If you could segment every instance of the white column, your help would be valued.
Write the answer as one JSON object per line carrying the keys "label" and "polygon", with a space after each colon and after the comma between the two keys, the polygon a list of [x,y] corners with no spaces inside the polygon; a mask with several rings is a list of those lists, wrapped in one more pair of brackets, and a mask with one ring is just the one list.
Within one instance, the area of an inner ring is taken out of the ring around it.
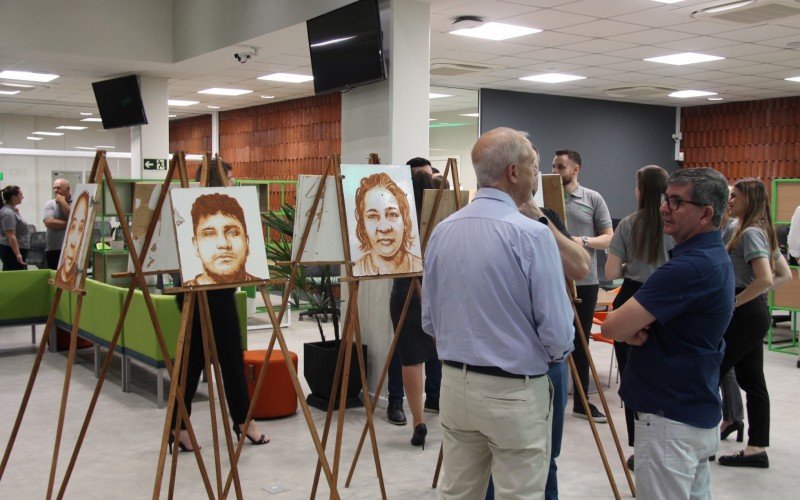
{"label": "white column", "polygon": [[139,80],[142,98],[148,122],[148,125],[135,126],[131,127],[131,178],[163,179],[167,173],[163,170],[144,170],[143,160],[148,159],[168,159],[169,151],[168,91],[167,84],[169,79],[152,77],[140,76]]}
{"label": "white column", "polygon": [[[430,7],[428,3],[409,0],[396,0],[391,3],[391,15],[382,15],[383,30],[387,35],[384,39],[384,52],[389,61],[388,81],[363,86],[342,94],[342,163],[366,163],[369,153],[378,153],[383,164],[403,164],[412,157],[427,155],[429,150],[429,124]],[[362,281],[359,296],[359,315],[363,340],[369,346],[368,359],[368,379],[372,391],[376,387],[393,332],[389,312],[389,296],[392,283],[389,279]]]}

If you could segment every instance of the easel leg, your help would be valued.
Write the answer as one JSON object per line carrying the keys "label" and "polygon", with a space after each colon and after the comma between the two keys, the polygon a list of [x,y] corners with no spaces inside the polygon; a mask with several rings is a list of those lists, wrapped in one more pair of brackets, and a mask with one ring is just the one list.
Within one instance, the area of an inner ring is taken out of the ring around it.
{"label": "easel leg", "polygon": [[[376,408],[397,344],[402,331],[414,291],[418,285],[418,279],[414,278],[405,300],[401,314],[388,350],[384,365],[372,401],[371,409],[368,413],[373,416]],[[347,478],[345,483],[345,487],[349,487],[368,431],[368,424],[365,422]]]}
{"label": "easel leg", "polygon": [[437,487],[438,481],[442,466],[443,462],[443,442],[440,446],[437,462],[431,488],[435,489]]}
{"label": "easel leg", "polygon": [[77,345],[77,334],[80,322],[83,300],[84,295],[78,295],[75,315],[73,317],[73,321],[67,362],[65,371],[59,415],[54,443],[54,447],[46,497],[48,500],[52,498],[62,435],[71,380],[71,374],[74,362]]}
{"label": "easel leg", "polygon": [[[207,341],[208,353],[213,366],[216,383],[217,393],[228,455],[231,466],[230,471],[233,477],[235,492],[236,490],[237,499],[242,500],[242,491],[238,471],[237,462],[234,458],[232,439],[232,428],[228,414],[227,401],[225,394],[223,381],[216,342],[216,337],[217,333],[213,330],[213,325],[210,313],[210,308],[206,293],[201,295],[202,307],[202,311],[210,335]],[[220,488],[220,498],[225,498],[221,487]],[[209,393],[211,390],[211,386],[209,386]],[[219,480],[221,485],[221,474]]]}
{"label": "easel leg", "polygon": [[54,298],[48,315],[48,319],[40,342],[34,362],[17,416],[5,450],[0,468],[0,479],[1,481],[5,471],[22,421],[34,386],[50,334],[54,329],[55,316],[63,291],[61,288],[56,288]]}
{"label": "easel leg", "polygon": [[218,498],[222,491],[221,464],[220,459],[215,402],[214,387],[215,382],[212,375],[209,343],[214,341],[209,338],[213,335],[211,326],[207,323],[206,318],[208,318],[207,301],[205,292],[199,292],[198,296],[200,311],[200,318],[202,338],[204,354],[205,372],[207,375],[207,379],[209,403],[209,408],[211,419],[212,440],[214,453]]}

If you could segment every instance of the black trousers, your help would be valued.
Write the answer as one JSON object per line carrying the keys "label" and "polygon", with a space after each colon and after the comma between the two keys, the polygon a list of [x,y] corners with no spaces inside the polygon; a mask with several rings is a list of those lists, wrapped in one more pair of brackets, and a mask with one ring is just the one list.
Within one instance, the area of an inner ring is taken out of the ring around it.
{"label": "black trousers", "polygon": [[[584,335],[588,346],[588,341],[592,326],[592,322],[597,301],[599,285],[584,285],[576,287],[577,297],[582,300],[576,307],[579,321],[583,329]],[[574,342],[574,350],[572,354],[573,358],[578,374],[579,380],[573,380],[573,409],[583,410],[582,405],[580,401],[578,388],[577,384],[580,383],[586,393],[588,392],[589,378],[589,363],[578,336],[578,330],[576,325],[576,336]]]}
{"label": "black trousers", "polygon": [[[613,303],[613,309],[617,309],[621,306],[635,294],[642,285],[642,283],[635,280],[625,279]],[[620,342],[614,341],[614,348],[621,376],[624,372],[631,346],[624,342]],[[628,446],[634,446],[634,411],[625,406],[625,410],[626,427],[628,438]]]}
{"label": "black trousers", "polygon": [[[243,355],[241,346],[240,327],[234,297],[234,290],[214,290],[207,292],[216,347],[227,401],[232,423],[238,425],[244,423],[250,403],[244,371]],[[192,334],[187,363],[186,381],[182,381],[184,392],[184,400],[187,410],[191,415],[191,404],[199,383],[200,375],[205,365],[205,360],[199,314],[199,304],[195,303],[193,319]],[[183,295],[179,294],[178,299],[179,308],[183,307]],[[173,427],[177,416],[177,407],[173,415]]]}
{"label": "black trousers", "polygon": [[726,348],[720,369],[721,379],[732,367],[735,371],[736,379],[741,388],[746,394],[746,409],[748,420],[748,446],[769,447],[770,415],[770,402],[763,369],[763,340],[771,324],[771,320],[768,307],[763,297],[758,297],[735,309],[734,313],[725,335]]}
{"label": "black trousers", "polygon": [[52,270],[56,270],[60,259],[61,251],[60,249],[58,250],[50,250],[45,252],[45,259],[47,268]]}
{"label": "black trousers", "polygon": [[[0,261],[2,261],[4,271],[21,270],[26,270],[28,266],[24,266],[19,263],[11,247],[7,245],[0,244]],[[27,249],[19,249],[24,261],[26,259],[28,251]]]}

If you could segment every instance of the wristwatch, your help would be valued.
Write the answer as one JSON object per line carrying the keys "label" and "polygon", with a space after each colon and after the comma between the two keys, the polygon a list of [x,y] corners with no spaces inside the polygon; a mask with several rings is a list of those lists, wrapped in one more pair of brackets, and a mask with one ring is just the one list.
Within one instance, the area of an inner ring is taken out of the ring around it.
{"label": "wristwatch", "polygon": [[546,226],[549,225],[549,221],[547,217],[545,216],[541,216],[543,217],[538,218],[538,221]]}
{"label": "wristwatch", "polygon": [[582,236],[581,239],[584,247],[588,247],[589,241],[588,237],[586,236]]}

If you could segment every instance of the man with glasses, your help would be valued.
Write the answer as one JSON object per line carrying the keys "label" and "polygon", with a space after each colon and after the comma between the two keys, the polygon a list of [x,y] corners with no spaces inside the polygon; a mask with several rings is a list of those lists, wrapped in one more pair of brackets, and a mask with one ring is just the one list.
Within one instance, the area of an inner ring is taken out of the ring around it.
{"label": "man with glasses", "polygon": [[676,245],[670,252],[671,259],[652,274],[639,291],[621,307],[608,315],[602,327],[603,335],[632,345],[619,393],[626,405],[635,411],[635,473],[638,498],[711,498],[709,458],[718,448],[721,407],[718,386],[720,365],[724,351],[723,336],[734,310],[734,289],[733,268],[718,228],[728,197],[727,181],[721,174],[710,168],[690,168],[676,171],[669,178],[660,211],[664,221],[664,232],[674,238]]}

